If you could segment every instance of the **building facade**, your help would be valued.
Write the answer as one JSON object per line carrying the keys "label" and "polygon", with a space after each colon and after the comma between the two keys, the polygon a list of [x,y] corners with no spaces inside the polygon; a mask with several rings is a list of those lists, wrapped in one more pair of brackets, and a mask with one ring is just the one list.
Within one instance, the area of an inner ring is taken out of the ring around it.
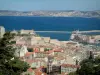
{"label": "building facade", "polygon": [[61,73],[64,73],[69,74],[70,72],[74,72],[78,69],[76,68],[80,68],[80,66],[79,65],[67,64],[62,64],[61,67]]}
{"label": "building facade", "polygon": [[2,38],[5,33],[5,28],[2,26],[0,26],[0,38]]}

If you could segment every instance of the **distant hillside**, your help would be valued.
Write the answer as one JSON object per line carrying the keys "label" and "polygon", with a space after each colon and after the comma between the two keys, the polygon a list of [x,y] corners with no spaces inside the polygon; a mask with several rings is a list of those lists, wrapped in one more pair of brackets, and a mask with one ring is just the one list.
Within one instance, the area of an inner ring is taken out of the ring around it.
{"label": "distant hillside", "polygon": [[100,18],[100,11],[76,11],[72,10],[66,11],[22,11],[24,12],[20,11],[14,11],[4,10],[0,10],[0,16],[48,16],[61,17],[93,17]]}

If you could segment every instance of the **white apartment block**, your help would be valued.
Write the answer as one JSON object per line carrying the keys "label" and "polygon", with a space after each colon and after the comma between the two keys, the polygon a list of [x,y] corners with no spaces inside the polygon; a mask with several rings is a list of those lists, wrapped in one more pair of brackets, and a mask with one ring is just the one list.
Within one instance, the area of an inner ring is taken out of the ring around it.
{"label": "white apartment block", "polygon": [[2,26],[0,26],[0,38],[2,38],[5,33],[5,28]]}

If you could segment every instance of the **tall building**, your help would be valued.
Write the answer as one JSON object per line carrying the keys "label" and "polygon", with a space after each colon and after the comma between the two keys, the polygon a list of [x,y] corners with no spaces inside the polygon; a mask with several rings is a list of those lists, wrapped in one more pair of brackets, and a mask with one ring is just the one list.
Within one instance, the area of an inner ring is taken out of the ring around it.
{"label": "tall building", "polygon": [[48,56],[48,59],[47,70],[48,75],[52,75],[50,74],[52,71],[52,67],[53,57],[52,56]]}
{"label": "tall building", "polygon": [[0,26],[0,38],[2,38],[5,33],[5,28],[2,26]]}

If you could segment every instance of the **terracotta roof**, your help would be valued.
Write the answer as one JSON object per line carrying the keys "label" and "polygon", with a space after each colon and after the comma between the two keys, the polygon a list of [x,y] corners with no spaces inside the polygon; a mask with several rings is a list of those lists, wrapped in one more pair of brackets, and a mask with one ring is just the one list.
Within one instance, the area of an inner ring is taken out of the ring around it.
{"label": "terracotta roof", "polygon": [[47,75],[47,74],[40,71],[40,69],[36,69],[34,70],[35,74],[36,75],[41,75],[42,74]]}
{"label": "terracotta roof", "polygon": [[48,54],[49,54],[53,52],[54,52],[54,50],[50,50],[45,52]]}
{"label": "terracotta roof", "polygon": [[60,74],[62,75],[67,75],[69,74],[64,72],[62,73]]}
{"label": "terracotta roof", "polygon": [[46,52],[40,51],[33,51],[36,53],[44,53]]}
{"label": "terracotta roof", "polygon": [[26,62],[30,64],[34,62],[37,62],[37,60],[26,60]]}
{"label": "terracotta roof", "polygon": [[38,52],[39,50],[39,48],[34,48],[34,52]]}
{"label": "terracotta roof", "polygon": [[34,71],[35,75],[41,75],[42,74],[47,75],[47,74],[42,72],[41,69],[42,68],[44,67],[39,67],[41,68],[38,68],[34,70],[31,68],[27,69],[27,71],[32,72]]}
{"label": "terracotta roof", "polygon": [[33,69],[30,68],[26,71],[33,72]]}
{"label": "terracotta roof", "polygon": [[29,56],[34,53],[32,52],[28,52],[24,55],[27,56]]}
{"label": "terracotta roof", "polygon": [[60,52],[64,51],[60,49],[56,49],[56,50],[53,51],[55,52]]}
{"label": "terracotta roof", "polygon": [[67,64],[63,64],[60,66],[65,67],[69,67],[76,68],[80,68],[80,66],[79,65]]}

